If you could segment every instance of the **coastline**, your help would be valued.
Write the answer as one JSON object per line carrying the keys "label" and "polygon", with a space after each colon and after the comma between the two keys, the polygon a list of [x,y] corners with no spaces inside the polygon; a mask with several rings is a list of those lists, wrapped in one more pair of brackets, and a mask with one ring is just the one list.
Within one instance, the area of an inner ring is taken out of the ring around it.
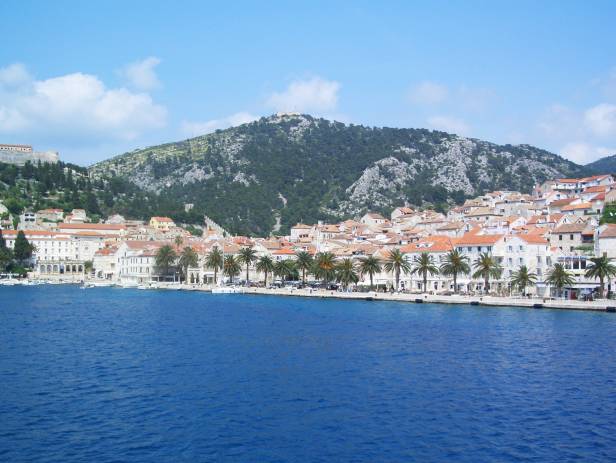
{"label": "coastline", "polygon": [[[348,292],[318,289],[301,289],[237,287],[239,291],[236,294],[286,296],[287,297],[305,297],[378,301],[390,301],[416,304],[421,303],[429,303],[491,307],[513,307],[533,309],[546,309],[569,310],[605,312],[616,312],[616,300],[602,300],[588,301],[552,299],[491,296],[477,295],[473,296],[400,293],[364,292]],[[61,284],[80,285],[84,289],[111,287],[122,289],[155,290],[171,290],[212,292],[213,286],[190,285],[173,283],[145,287],[116,285],[109,282],[86,281],[84,285],[77,281],[56,281],[52,282],[38,283],[16,283],[15,286],[37,286],[45,284],[57,285]]]}
{"label": "coastline", "polygon": [[492,307],[514,307],[534,309],[550,309],[607,312],[616,311],[616,301],[585,301],[563,300],[545,300],[541,298],[523,298],[488,296],[469,296],[453,295],[449,296],[425,294],[387,293],[368,292],[364,293],[351,293],[325,290],[283,289],[246,288],[243,294],[329,298],[365,300],[376,301],[393,301],[411,303],[435,303],[459,305],[466,305]]}

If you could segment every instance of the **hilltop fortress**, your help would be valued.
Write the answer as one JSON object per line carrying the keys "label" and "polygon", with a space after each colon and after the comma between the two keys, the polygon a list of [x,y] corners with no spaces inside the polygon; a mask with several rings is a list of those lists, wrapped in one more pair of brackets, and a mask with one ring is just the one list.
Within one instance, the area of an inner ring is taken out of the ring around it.
{"label": "hilltop fortress", "polygon": [[59,160],[59,156],[58,152],[53,151],[37,152],[33,151],[32,145],[4,144],[0,144],[0,162],[1,162],[19,165],[23,165],[28,161],[34,163],[38,162],[55,163]]}

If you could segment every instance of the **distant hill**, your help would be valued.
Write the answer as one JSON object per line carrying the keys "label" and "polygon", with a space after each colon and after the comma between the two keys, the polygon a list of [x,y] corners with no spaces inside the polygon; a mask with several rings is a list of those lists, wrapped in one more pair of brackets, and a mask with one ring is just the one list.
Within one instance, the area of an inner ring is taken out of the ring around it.
{"label": "distant hill", "polygon": [[592,174],[597,174],[616,173],[616,153],[615,155],[607,156],[586,165],[585,168],[587,170]]}
{"label": "distant hill", "polygon": [[516,190],[530,192],[534,184],[550,178],[585,174],[584,168],[550,152],[527,145],[500,145],[437,131],[421,129],[376,128],[336,122],[304,115],[292,114],[266,117],[254,122],[183,141],[136,150],[99,163],[89,169],[94,178],[120,177],[149,192],[182,203],[194,203],[194,213],[206,214],[233,233],[266,235],[273,231],[285,232],[297,221],[312,222],[358,216],[369,209],[387,214],[396,205],[432,206],[443,209],[468,197],[494,190]]}

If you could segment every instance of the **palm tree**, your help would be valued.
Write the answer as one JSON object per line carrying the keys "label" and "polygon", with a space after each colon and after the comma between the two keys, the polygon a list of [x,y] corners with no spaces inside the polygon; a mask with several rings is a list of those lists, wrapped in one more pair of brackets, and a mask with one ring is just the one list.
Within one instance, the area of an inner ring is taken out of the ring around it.
{"label": "palm tree", "polygon": [[314,264],[312,256],[306,251],[301,251],[296,253],[296,268],[302,272],[302,283],[305,284],[306,277],[306,273],[310,271]]}
{"label": "palm tree", "polygon": [[284,260],[277,261],[274,265],[274,273],[281,278],[282,281],[286,280],[291,279],[298,276],[297,269],[296,269],[294,260],[290,259],[282,259]]}
{"label": "palm tree", "polygon": [[312,273],[318,278],[323,280],[324,284],[327,285],[327,283],[335,277],[335,256],[330,252],[321,252],[316,255],[314,261]]}
{"label": "palm tree", "polygon": [[244,247],[239,251],[239,255],[237,259],[239,264],[245,265],[246,271],[246,286],[249,282],[249,266],[258,259],[256,252],[252,247]]}
{"label": "palm tree", "polygon": [[385,271],[394,273],[395,281],[395,288],[397,292],[398,290],[401,271],[406,274],[411,271],[411,266],[405,258],[400,249],[392,249],[386,259],[383,267]]}
{"label": "palm tree", "polygon": [[370,281],[370,290],[374,289],[373,288],[373,278],[376,273],[380,273],[382,269],[380,260],[376,257],[372,256],[367,256],[359,259],[359,270],[362,277],[365,275],[369,275]]}
{"label": "palm tree", "polygon": [[603,297],[605,287],[604,283],[606,278],[608,279],[615,275],[616,275],[616,266],[611,263],[611,259],[604,255],[605,256],[590,258],[592,264],[586,269],[585,276],[593,279],[599,278],[600,284],[600,297]]}
{"label": "palm tree", "polygon": [[163,277],[166,277],[173,266],[177,258],[177,255],[174,249],[169,245],[162,245],[158,250],[155,259],[155,264],[157,273],[162,274]]}
{"label": "palm tree", "polygon": [[182,245],[183,241],[183,237],[179,235],[175,237],[174,241],[175,245],[179,248]]}
{"label": "palm tree", "polygon": [[470,273],[469,258],[454,248],[445,255],[444,261],[440,268],[440,272],[444,275],[453,277],[454,293],[457,293],[458,289],[457,284],[457,276],[461,273],[466,274]]}
{"label": "palm tree", "polygon": [[190,246],[185,247],[180,255],[178,264],[182,272],[185,282],[188,276],[187,273],[189,267],[196,267],[198,264],[198,256],[196,252]]}
{"label": "palm tree", "polygon": [[219,269],[222,270],[224,262],[224,256],[222,251],[218,247],[214,247],[208,255],[206,259],[205,266],[214,270],[214,284],[218,283],[217,282],[217,274]]}
{"label": "palm tree", "polygon": [[426,252],[422,252],[419,256],[415,256],[413,260],[413,265],[411,273],[414,274],[422,275],[423,283],[423,292],[427,292],[427,279],[428,273],[431,275],[436,275],[440,272],[438,268],[434,263],[432,255]]}
{"label": "palm tree", "polygon": [[475,272],[473,274],[473,278],[483,278],[484,282],[484,292],[487,294],[489,290],[489,278],[500,278],[503,269],[497,259],[487,252],[484,252],[475,260],[474,265]]}
{"label": "palm tree", "polygon": [[527,286],[531,286],[536,283],[537,277],[535,273],[529,271],[526,265],[521,265],[519,269],[512,274],[511,279],[511,285],[518,288],[522,293],[523,296],[525,296],[525,290]]}
{"label": "palm tree", "polygon": [[270,256],[265,255],[260,258],[256,265],[256,271],[264,273],[264,286],[267,287],[267,277],[269,273],[273,273],[275,269],[274,263]]}
{"label": "palm tree", "polygon": [[357,271],[356,265],[351,258],[346,258],[336,265],[336,280],[341,283],[344,289],[348,289],[349,284],[355,284],[359,281],[359,277]]}
{"label": "palm tree", "polygon": [[241,266],[237,259],[233,255],[229,255],[224,258],[223,273],[229,277],[232,284],[234,277],[240,274],[241,270]]}
{"label": "palm tree", "polygon": [[562,291],[565,286],[570,286],[576,283],[573,274],[565,269],[563,263],[556,263],[548,274],[546,280],[547,283],[554,286],[558,289],[560,295]]}

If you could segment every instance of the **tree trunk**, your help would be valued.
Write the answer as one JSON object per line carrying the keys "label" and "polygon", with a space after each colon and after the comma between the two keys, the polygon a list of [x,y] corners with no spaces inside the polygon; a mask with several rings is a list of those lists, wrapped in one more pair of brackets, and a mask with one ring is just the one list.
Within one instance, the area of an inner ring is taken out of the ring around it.
{"label": "tree trunk", "polygon": [[603,298],[604,296],[604,280],[603,276],[600,276],[600,298]]}
{"label": "tree trunk", "polygon": [[427,291],[427,271],[424,271],[423,274],[423,292],[426,293]]}
{"label": "tree trunk", "polygon": [[400,270],[398,269],[396,269],[395,273],[396,291],[398,291],[399,286]]}
{"label": "tree trunk", "polygon": [[371,273],[369,274],[370,278],[370,289],[372,292],[373,288],[373,274]]}
{"label": "tree trunk", "polygon": [[453,274],[454,290],[454,294],[457,294],[457,273],[454,272]]}
{"label": "tree trunk", "polygon": [[217,284],[217,267],[215,267],[214,278],[214,284]]}
{"label": "tree trunk", "polygon": [[485,294],[488,294],[489,290],[489,277],[487,276],[485,277],[484,278],[484,290]]}
{"label": "tree trunk", "polygon": [[249,278],[249,265],[247,262],[246,267],[246,286],[248,286]]}

